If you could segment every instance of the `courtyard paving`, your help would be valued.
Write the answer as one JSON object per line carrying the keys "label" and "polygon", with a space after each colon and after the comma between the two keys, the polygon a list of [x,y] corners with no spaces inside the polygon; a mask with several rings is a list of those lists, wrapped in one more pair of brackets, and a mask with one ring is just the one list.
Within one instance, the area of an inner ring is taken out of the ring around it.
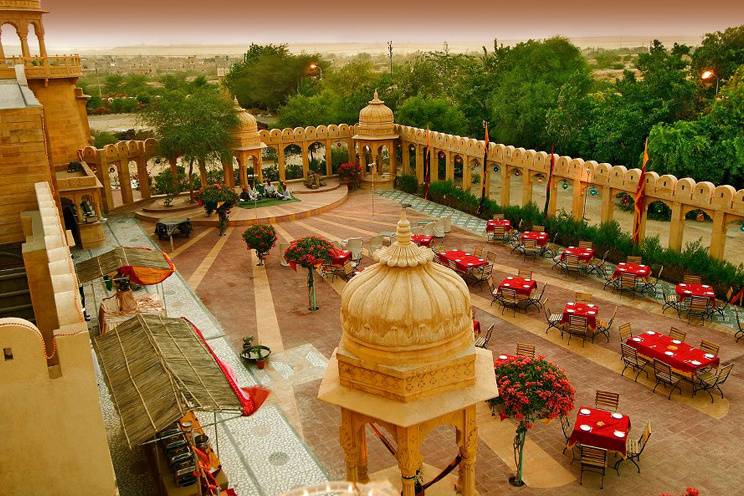
{"label": "courtyard paving", "polygon": [[[278,248],[273,249],[265,267],[256,267],[256,257],[245,249],[240,228],[230,229],[227,236],[219,239],[214,228],[198,227],[189,240],[177,240],[172,256],[179,273],[166,282],[170,315],[184,314],[205,328],[219,352],[232,359],[243,383],[259,382],[271,388],[274,394],[261,415],[240,421],[242,427],[233,433],[231,444],[238,461],[226,468],[238,479],[246,478],[238,494],[277,494],[296,479],[291,470],[308,474],[306,479],[344,478],[344,463],[338,440],[339,411],[316,398],[323,371],[340,338],[339,306],[343,280],[318,283],[319,312],[307,311],[306,274],[280,265]],[[483,248],[495,254],[494,280],[523,268],[532,269],[539,284],[548,283],[549,306],[557,312],[579,289],[591,292],[604,318],[618,305],[617,323],[631,322],[635,332],[651,329],[666,332],[672,324],[688,333],[687,341],[696,345],[702,337],[721,344],[721,361],[738,363],[725,386],[726,399],[711,403],[707,395],[674,394],[669,401],[663,392],[654,393],[643,375],[638,383],[620,376],[619,341],[615,325],[609,344],[602,338],[593,343],[574,341],[569,345],[554,331],[546,335],[543,316],[534,311],[513,316],[490,304],[487,286],[471,288],[474,311],[484,329],[494,323],[496,329],[489,346],[492,351],[513,353],[517,342],[534,344],[538,352],[564,369],[576,389],[576,405],[592,404],[596,388],[620,392],[620,410],[632,418],[632,437],[638,437],[646,420],[651,422],[653,433],[637,474],[631,465],[624,465],[620,476],[608,471],[604,493],[654,495],[663,491],[680,492],[687,486],[698,487],[704,495],[736,494],[744,484],[744,473],[735,469],[744,457],[744,447],[736,441],[744,435],[741,409],[744,390],[740,363],[744,344],[735,344],[731,327],[719,324],[689,325],[670,313],[663,315],[657,300],[620,296],[602,289],[601,280],[567,277],[551,269],[547,261],[525,261],[505,248],[483,242],[483,221],[418,200],[408,218],[417,219],[451,214],[456,226],[443,242],[447,248]],[[586,475],[583,488],[578,483],[578,464],[562,453],[565,442],[559,424],[538,425],[528,434],[527,488],[513,489],[505,482],[514,469],[511,446],[514,425],[491,416],[483,404],[479,409],[479,444],[476,487],[482,496],[515,491],[531,495],[569,495],[598,493],[599,481],[594,475]],[[400,201],[412,200],[393,191],[375,198],[374,216],[369,192],[356,192],[339,208],[314,217],[276,224],[280,244],[310,234],[336,240],[357,236],[367,239],[383,231],[392,231],[400,211]],[[456,454],[454,431],[442,427],[425,439],[424,462],[443,469]],[[235,356],[245,335],[253,335],[274,349],[267,370],[249,370],[238,363]],[[145,223],[141,231],[131,218],[110,220],[110,232],[124,244],[152,243],[152,226]],[[377,440],[369,436],[369,472],[375,472],[394,465],[394,459]],[[264,475],[272,461],[282,461],[286,471]],[[265,414],[273,430],[268,435],[260,425]],[[256,436],[263,433],[268,449]],[[288,459],[272,453],[291,453]]]}

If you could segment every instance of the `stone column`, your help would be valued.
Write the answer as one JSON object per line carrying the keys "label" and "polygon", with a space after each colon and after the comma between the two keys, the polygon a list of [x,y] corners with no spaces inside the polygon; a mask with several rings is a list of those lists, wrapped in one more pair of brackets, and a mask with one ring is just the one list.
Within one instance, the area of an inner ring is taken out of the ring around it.
{"label": "stone column", "polygon": [[29,47],[28,42],[28,29],[27,27],[24,29],[19,29],[18,32],[19,40],[20,38],[22,57],[27,58],[31,56]]}
{"label": "stone column", "polygon": [[446,180],[453,181],[454,183],[454,164],[452,154],[450,150],[444,152],[445,154],[445,172]]}
{"label": "stone column", "polygon": [[475,467],[478,441],[476,419],[476,408],[474,404],[465,408],[462,412],[463,417],[462,430],[457,431],[457,441],[460,454],[462,458],[459,469],[459,479],[458,484],[460,492],[463,496],[473,496],[476,494],[475,477]]}
{"label": "stone column", "polygon": [[149,181],[150,178],[147,169],[147,158],[144,156],[140,156],[136,158],[137,167],[137,171],[139,186],[140,194],[143,199],[148,199],[151,197],[151,193]]}
{"label": "stone column", "polygon": [[647,221],[648,207],[648,203],[644,200],[641,206],[641,214],[639,230],[638,243],[640,244],[645,238],[646,225]]}
{"label": "stone column", "polygon": [[601,195],[601,208],[600,217],[602,223],[608,222],[612,220],[614,216],[614,192],[610,186],[604,185],[606,186],[602,186]]}
{"label": "stone column", "polygon": [[366,176],[366,166],[367,168],[366,153],[365,146],[361,141],[359,144],[359,164],[361,168],[362,176]]}
{"label": "stone column", "polygon": [[422,460],[420,452],[420,444],[417,425],[409,428],[403,427],[398,427],[396,432],[397,450],[396,456],[401,473],[402,481],[402,496],[415,496],[415,478],[422,465]]}
{"label": "stone column", "polygon": [[368,469],[368,451],[366,433],[366,425],[359,426],[355,425],[356,430],[355,434],[357,442],[358,455],[357,472],[359,482],[364,483],[369,482]]}
{"label": "stone column", "polygon": [[424,183],[425,179],[424,175],[423,146],[419,144],[415,144],[415,168],[417,179],[419,184]]}
{"label": "stone column", "polygon": [[354,140],[350,137],[347,141],[347,161],[350,163],[355,163],[356,161],[356,153]]}
{"label": "stone column", "polygon": [[133,197],[131,185],[131,181],[129,171],[129,158],[120,160],[117,166],[117,170],[121,189],[122,203],[125,205],[133,202]]}
{"label": "stone column", "polygon": [[505,164],[501,165],[500,173],[502,182],[501,197],[501,206],[505,207],[509,206],[510,202],[510,168]]}
{"label": "stone column", "polygon": [[339,429],[341,446],[344,452],[344,456],[346,468],[346,481],[359,482],[359,474],[358,470],[359,456],[359,447],[357,443],[358,439],[354,432],[354,413],[342,407],[341,412],[341,424]]}
{"label": "stone column", "polygon": [[485,172],[484,176],[482,177],[482,181],[485,181],[486,195],[486,199],[490,199],[491,184],[490,177],[490,176],[492,172],[491,167],[486,159],[486,163],[484,168]]}
{"label": "stone column", "polygon": [[562,179],[554,175],[550,185],[550,199],[548,203],[548,216],[552,217],[556,215],[557,205],[558,182]]}
{"label": "stone column", "polygon": [[96,168],[96,175],[103,186],[102,207],[104,212],[107,212],[114,207],[110,178],[108,170],[109,168],[109,164],[105,162],[105,159],[99,151],[98,158],[99,161],[95,164]]}
{"label": "stone column", "polygon": [[[39,29],[36,33],[38,41],[40,54],[41,57],[46,59],[48,57],[45,43],[44,32],[43,30]],[[35,27],[36,30],[39,27]]]}
{"label": "stone column", "polygon": [[522,206],[528,205],[532,200],[532,175],[530,169],[526,167],[522,169]]}
{"label": "stone column", "polygon": [[401,142],[401,159],[402,163],[401,165],[403,169],[403,174],[407,175],[410,174],[411,167],[410,166],[410,148],[409,150],[410,143],[405,142]]}
{"label": "stone column", "polygon": [[262,154],[260,149],[253,152],[252,153],[254,169],[254,175],[259,179],[257,180],[263,182],[264,177],[263,172]]}
{"label": "stone column", "polygon": [[679,202],[673,202],[671,206],[671,219],[669,229],[669,239],[668,244],[669,248],[677,251],[681,251],[682,247],[683,236],[685,221],[684,215],[682,211],[682,204]]}
{"label": "stone column", "polygon": [[307,142],[303,141],[301,145],[302,164],[303,170],[303,178],[307,179],[309,174],[309,169],[308,146]]}
{"label": "stone column", "polygon": [[435,182],[439,180],[439,151],[432,146],[430,150],[430,170],[431,168],[430,177],[430,182]]}
{"label": "stone column", "polygon": [[389,145],[389,162],[390,172],[392,177],[397,177],[397,160],[396,145],[394,141],[391,141]]}
{"label": "stone column", "polygon": [[711,243],[709,252],[712,257],[719,259],[724,259],[727,225],[725,221],[726,214],[720,210],[716,210],[713,214],[712,221]]}
{"label": "stone column", "polygon": [[332,171],[332,144],[331,140],[325,140],[325,151],[326,171],[326,175],[330,176],[333,172]]}
{"label": "stone column", "polygon": [[577,177],[573,182],[572,195],[572,217],[577,220],[582,220],[584,213],[584,188],[585,184],[580,181]]}
{"label": "stone column", "polygon": [[464,191],[470,191],[472,184],[472,161],[471,157],[465,156],[463,159],[463,170],[462,187]]}
{"label": "stone column", "polygon": [[247,187],[248,183],[247,172],[247,159],[243,152],[239,152],[237,157],[239,168],[239,173],[240,183],[241,189]]}
{"label": "stone column", "polygon": [[0,37],[0,59],[4,59],[5,57],[4,50],[2,45],[2,41]]}
{"label": "stone column", "polygon": [[286,181],[286,163],[285,150],[283,145],[279,144],[277,147],[277,164],[279,172],[279,176],[281,181]]}

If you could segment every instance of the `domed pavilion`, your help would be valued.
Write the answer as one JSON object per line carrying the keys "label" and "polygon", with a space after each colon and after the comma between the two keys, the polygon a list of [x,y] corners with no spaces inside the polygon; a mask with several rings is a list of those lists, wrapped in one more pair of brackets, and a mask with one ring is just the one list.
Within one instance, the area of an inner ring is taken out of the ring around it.
{"label": "domed pavilion", "polygon": [[455,426],[461,460],[458,485],[462,495],[475,495],[475,460],[477,445],[477,430],[475,422],[475,404],[498,395],[491,351],[474,348],[470,296],[466,283],[451,269],[433,262],[433,252],[429,249],[415,245],[411,240],[411,227],[404,210],[397,225],[396,238],[392,245],[375,252],[374,257],[378,263],[367,268],[348,283],[343,291],[341,305],[342,339],[330,362],[318,396],[321,400],[341,407],[341,443],[345,453],[348,481],[367,482],[366,424],[384,429],[397,444],[396,455],[402,478],[403,496],[415,496],[415,478],[421,473],[423,463],[420,448],[427,434],[440,425]]}
{"label": "domed pavilion", "polygon": [[[233,133],[233,151],[238,163],[239,169],[240,186],[243,187],[248,184],[247,171],[249,161],[252,160],[252,164],[255,176],[259,181],[263,181],[262,168],[262,150],[267,147],[260,139],[258,131],[258,124],[256,118],[239,104],[237,98],[234,99],[234,110],[239,122]],[[233,186],[232,162],[222,163],[225,170],[224,176],[228,185]]]}
{"label": "domed pavilion", "polygon": [[[360,164],[364,174],[372,171],[368,170],[367,151],[370,159],[369,164],[373,163],[377,164],[377,172],[381,174],[386,172],[395,173],[395,145],[399,136],[395,131],[393,111],[380,99],[377,91],[375,91],[372,100],[359,112],[359,120],[353,139],[357,146]],[[383,147],[388,150],[389,166],[386,171],[385,164],[381,164]]]}

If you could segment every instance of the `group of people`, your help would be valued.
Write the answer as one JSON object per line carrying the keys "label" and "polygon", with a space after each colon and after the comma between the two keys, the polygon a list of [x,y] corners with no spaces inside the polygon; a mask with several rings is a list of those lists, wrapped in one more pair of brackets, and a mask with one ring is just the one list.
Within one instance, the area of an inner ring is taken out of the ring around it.
{"label": "group of people", "polygon": [[256,201],[264,199],[276,198],[282,200],[291,200],[292,196],[287,187],[286,183],[282,181],[277,181],[277,187],[270,180],[266,179],[263,183],[257,183],[253,189],[250,185],[244,185],[239,197],[241,202]]}

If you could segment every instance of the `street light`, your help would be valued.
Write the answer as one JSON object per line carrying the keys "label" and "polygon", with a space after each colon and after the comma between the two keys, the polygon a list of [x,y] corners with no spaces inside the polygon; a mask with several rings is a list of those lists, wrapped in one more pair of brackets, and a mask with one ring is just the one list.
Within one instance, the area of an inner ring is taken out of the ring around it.
{"label": "street light", "polygon": [[701,75],[701,80],[705,83],[711,84],[711,80],[715,79],[716,83],[715,95],[717,95],[719,90],[719,79],[716,73],[711,69],[706,69]]}
{"label": "street light", "polygon": [[323,74],[322,67],[319,65],[315,63],[312,63],[309,67],[311,70],[316,71],[318,72],[319,78],[319,79],[323,79]]}

